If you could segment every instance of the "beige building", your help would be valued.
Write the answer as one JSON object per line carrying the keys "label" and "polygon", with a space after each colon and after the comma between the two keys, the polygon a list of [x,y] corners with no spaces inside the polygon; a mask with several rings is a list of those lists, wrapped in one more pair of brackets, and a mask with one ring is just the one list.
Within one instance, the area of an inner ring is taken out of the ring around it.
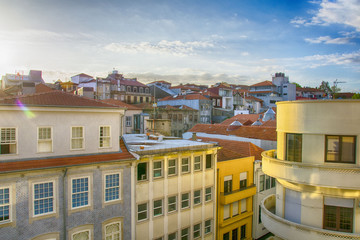
{"label": "beige building", "polygon": [[269,231],[284,239],[360,239],[360,157],[359,153],[360,147],[359,139],[360,135],[360,100],[325,100],[323,101],[298,101],[277,103],[277,150],[271,150],[263,153],[263,169],[264,173],[277,179],[276,194],[263,199],[261,218],[264,225]]}
{"label": "beige building", "polygon": [[213,143],[208,143],[186,140],[167,139],[162,137],[155,139],[151,136],[139,135],[124,135],[125,141],[130,150],[138,156],[135,172],[133,179],[135,183],[135,192],[134,209],[135,215],[134,222],[136,239],[215,239],[216,209],[216,159],[218,147]]}

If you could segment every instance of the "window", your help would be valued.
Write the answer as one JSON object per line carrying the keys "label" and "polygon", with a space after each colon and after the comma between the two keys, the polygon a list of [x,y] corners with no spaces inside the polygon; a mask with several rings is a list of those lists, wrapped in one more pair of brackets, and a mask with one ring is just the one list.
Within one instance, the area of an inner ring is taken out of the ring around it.
{"label": "window", "polygon": [[206,169],[212,168],[212,155],[211,154],[207,154],[206,157]]}
{"label": "window", "polygon": [[232,216],[235,216],[239,214],[239,202],[237,201],[235,202],[233,202],[232,205]]}
{"label": "window", "polygon": [[202,204],[201,203],[201,190],[198,190],[194,191],[193,202],[194,200],[194,205]]}
{"label": "window", "polygon": [[212,200],[212,187],[209,187],[205,189],[205,201],[207,202]]}
{"label": "window", "polygon": [[149,88],[145,88],[145,93],[149,93]]}
{"label": "window", "polygon": [[163,215],[163,199],[159,199],[161,200],[155,200],[153,203],[153,215],[154,217]]}
{"label": "window", "polygon": [[121,199],[120,198],[120,174],[118,173],[114,173],[116,174],[109,174],[105,175],[105,202],[117,200]]}
{"label": "window", "polygon": [[193,115],[190,114],[189,117],[189,121],[193,121]]}
{"label": "window", "polygon": [[241,202],[241,213],[243,213],[247,211],[247,199],[242,199]]}
{"label": "window", "polygon": [[74,150],[79,149],[83,149],[84,147],[84,128],[82,127],[72,127],[71,145],[71,149]]}
{"label": "window", "polygon": [[143,203],[145,204],[138,204],[137,207],[137,215],[138,221],[146,220],[148,217],[148,203]]}
{"label": "window", "polygon": [[201,156],[196,156],[194,159],[194,171],[201,171],[202,169],[202,165]]}
{"label": "window", "polygon": [[302,161],[302,134],[297,134],[287,133],[286,136],[286,159],[287,161],[300,162]]}
{"label": "window", "polygon": [[132,117],[130,116],[126,116],[126,127],[131,127],[132,125]]}
{"label": "window", "polygon": [[16,128],[1,128],[0,148],[0,154],[16,154],[17,149]]}
{"label": "window", "polygon": [[270,176],[266,175],[265,176],[265,181],[266,189],[270,189]]}
{"label": "window", "polygon": [[186,173],[190,172],[189,162],[189,158],[182,158],[182,167],[181,165],[182,169],[182,173]]}
{"label": "window", "polygon": [[223,219],[225,220],[229,218],[230,218],[230,204],[226,204],[228,205],[224,205],[223,210],[224,211],[223,214]]}
{"label": "window", "polygon": [[166,239],[171,240],[177,240],[177,232],[173,232],[175,233],[168,234],[168,238]]}
{"label": "window", "polygon": [[163,176],[163,171],[162,169],[163,161],[154,161],[153,164],[153,178],[159,178]]}
{"label": "window", "polygon": [[356,140],[355,136],[326,136],[326,157],[325,161],[328,162],[351,163],[355,163],[355,152]]}
{"label": "window", "polygon": [[185,194],[181,194],[181,207],[182,209],[189,208],[190,206],[190,193],[183,193]]}
{"label": "window", "polygon": [[169,159],[168,162],[168,176],[172,176],[177,174],[177,160],[175,159]]}
{"label": "window", "polygon": [[115,222],[117,223],[112,223],[105,226],[105,239],[108,240],[120,240],[121,238],[121,223],[119,222]]}
{"label": "window", "polygon": [[90,240],[90,230],[85,230],[87,231],[83,231],[72,234],[72,240]]}
{"label": "window", "polygon": [[325,197],[324,202],[324,229],[336,231],[347,232],[353,232],[353,225],[354,199],[345,199],[337,198]]}
{"label": "window", "polygon": [[140,87],[139,90],[140,93],[143,93],[144,92],[143,87]]}
{"label": "window", "polygon": [[100,126],[99,138],[100,142],[99,146],[103,148],[107,148],[110,147],[110,139],[111,141],[110,134],[110,126]]}
{"label": "window", "polygon": [[183,121],[182,114],[178,114],[178,122],[182,122]]}
{"label": "window", "polygon": [[194,225],[193,230],[193,238],[196,239],[201,237],[201,223]]}
{"label": "window", "polygon": [[210,219],[211,220],[206,220],[205,222],[204,229],[204,233],[207,234],[212,232],[212,220]]}
{"label": "window", "polygon": [[231,193],[232,191],[232,175],[228,175],[230,176],[225,176],[224,179],[224,193]]}
{"label": "window", "polygon": [[240,190],[243,189],[245,189],[247,186],[247,172],[243,172],[241,173],[240,174]]}
{"label": "window", "polygon": [[38,152],[51,152],[52,150],[52,131],[51,127],[39,127],[38,130]]}
{"label": "window", "polygon": [[10,192],[10,188],[0,188],[0,223],[11,221],[11,211]]}
{"label": "window", "polygon": [[261,206],[259,206],[259,210],[258,223],[262,223],[261,218]]}
{"label": "window", "polygon": [[232,240],[237,240],[238,238],[238,228],[234,229],[232,231]]}
{"label": "window", "polygon": [[129,86],[127,86],[127,92],[131,92],[131,87]]}
{"label": "window", "polygon": [[230,232],[226,232],[228,233],[223,234],[223,240],[230,240]]}
{"label": "window", "polygon": [[241,226],[241,237],[240,235],[241,239],[246,239],[246,225],[247,224]]}
{"label": "window", "polygon": [[275,187],[276,185],[276,179],[272,177],[271,178],[271,188]]}
{"label": "window", "polygon": [[261,192],[265,190],[265,183],[264,185],[265,181],[265,175],[260,175],[260,184],[259,191]]}
{"label": "window", "polygon": [[168,213],[175,212],[177,209],[177,196],[172,196],[168,197]]}
{"label": "window", "polygon": [[168,118],[166,119],[172,120],[172,114],[168,114]]}
{"label": "window", "polygon": [[189,234],[190,228],[188,227],[189,228],[185,228],[181,230],[181,240],[186,240],[190,239],[189,236]]}
{"label": "window", "polygon": [[195,114],[194,117],[194,122],[198,122],[198,115]]}
{"label": "window", "polygon": [[55,204],[54,199],[54,183],[52,182],[47,182],[43,183],[38,183],[33,185],[33,212],[34,216],[39,215],[47,214],[49,213],[53,213],[54,211]]}
{"label": "window", "polygon": [[137,180],[139,181],[143,180],[147,180],[148,178],[148,173],[147,169],[148,167],[148,163],[146,162],[142,163],[138,163],[137,168]]}
{"label": "window", "polygon": [[71,189],[72,197],[72,205],[71,203],[72,208],[87,206],[89,205],[89,177],[83,177],[85,178],[80,178],[72,179],[72,191]]}

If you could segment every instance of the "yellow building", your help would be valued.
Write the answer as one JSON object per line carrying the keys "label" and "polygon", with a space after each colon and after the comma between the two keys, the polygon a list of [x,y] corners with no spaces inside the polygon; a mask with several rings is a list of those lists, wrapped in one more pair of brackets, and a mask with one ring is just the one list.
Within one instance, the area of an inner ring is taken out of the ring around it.
{"label": "yellow building", "polygon": [[360,140],[360,100],[326,100],[322,101],[298,101],[277,103],[277,151],[271,150],[263,153],[263,172],[277,179],[276,194],[264,199],[261,206],[261,216],[264,226],[278,237],[291,240],[304,239],[360,239]]}
{"label": "yellow building", "polygon": [[252,239],[253,196],[256,194],[256,188],[253,181],[254,177],[253,165],[255,158],[259,159],[263,150],[252,143],[229,140],[202,138],[205,141],[213,141],[218,143],[223,148],[218,151],[217,176],[217,239],[221,240],[233,239],[231,240],[248,239]]}

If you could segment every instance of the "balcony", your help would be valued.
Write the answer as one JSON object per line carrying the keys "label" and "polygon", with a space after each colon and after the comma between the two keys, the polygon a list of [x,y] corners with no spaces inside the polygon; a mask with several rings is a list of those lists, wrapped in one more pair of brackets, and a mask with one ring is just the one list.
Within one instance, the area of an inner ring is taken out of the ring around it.
{"label": "balcony", "polygon": [[255,185],[252,185],[244,189],[238,190],[233,191],[229,193],[225,193],[221,192],[220,195],[220,203],[223,205],[229,204],[238,200],[250,197],[256,194],[256,189]]}
{"label": "balcony", "polygon": [[323,187],[334,187],[344,189],[352,189],[357,190],[359,189],[360,175],[360,167],[354,165],[344,164],[316,164],[296,162],[285,161],[274,158],[274,154],[275,150],[270,150],[262,153],[262,168],[265,173],[273,177],[296,183],[309,185]]}
{"label": "balcony", "polygon": [[309,239],[316,240],[327,240],[354,239],[360,239],[360,234],[331,231],[313,227],[295,223],[287,220],[278,216],[273,213],[276,207],[276,202],[275,195],[270,195],[262,201],[261,206],[261,219],[264,226],[271,232],[277,236],[284,239],[299,240]]}

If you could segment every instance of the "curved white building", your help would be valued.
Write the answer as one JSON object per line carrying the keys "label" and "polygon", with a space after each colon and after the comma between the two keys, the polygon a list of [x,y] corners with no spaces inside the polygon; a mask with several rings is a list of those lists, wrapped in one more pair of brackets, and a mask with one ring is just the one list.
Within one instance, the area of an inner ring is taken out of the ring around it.
{"label": "curved white building", "polygon": [[263,169],[264,173],[277,179],[276,194],[270,196],[263,200],[261,218],[265,227],[277,236],[284,239],[360,239],[360,100],[329,100],[327,101],[303,101],[281,102],[277,103],[277,151],[273,150],[263,152]]}

